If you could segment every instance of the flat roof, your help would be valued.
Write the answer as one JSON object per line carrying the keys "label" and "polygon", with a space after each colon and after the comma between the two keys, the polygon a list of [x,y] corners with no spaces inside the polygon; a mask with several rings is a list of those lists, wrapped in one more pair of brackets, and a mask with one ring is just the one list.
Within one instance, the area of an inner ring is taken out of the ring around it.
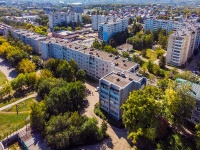
{"label": "flat roof", "polygon": [[117,58],[117,57],[111,61],[115,64],[115,67],[125,70],[128,70],[137,65],[137,63],[129,61],[126,59],[121,57]]}
{"label": "flat roof", "polygon": [[133,49],[133,46],[130,44],[127,43],[117,46],[117,48],[115,49],[120,50],[129,51]]}
{"label": "flat roof", "polygon": [[119,74],[117,74],[113,72],[112,73],[104,77],[103,80],[105,80],[112,83],[113,84],[114,84],[120,87],[124,87],[130,83],[133,82],[138,82],[144,77],[140,77],[138,76],[134,73],[124,72],[123,75],[124,73],[124,77],[123,77]]}

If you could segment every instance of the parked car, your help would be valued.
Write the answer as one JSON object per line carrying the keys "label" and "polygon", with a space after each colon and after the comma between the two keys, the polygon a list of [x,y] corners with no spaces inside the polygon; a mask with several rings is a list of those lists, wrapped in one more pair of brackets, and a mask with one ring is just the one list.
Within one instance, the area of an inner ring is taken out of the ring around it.
{"label": "parked car", "polygon": [[95,92],[98,92],[99,91],[99,87],[98,86],[95,90]]}

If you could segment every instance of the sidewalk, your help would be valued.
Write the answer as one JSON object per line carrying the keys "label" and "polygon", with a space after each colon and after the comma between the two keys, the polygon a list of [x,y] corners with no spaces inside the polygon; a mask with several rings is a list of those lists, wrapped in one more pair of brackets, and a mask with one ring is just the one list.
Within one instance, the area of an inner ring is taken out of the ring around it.
{"label": "sidewalk", "polygon": [[26,100],[30,98],[33,98],[37,96],[37,93],[33,93],[35,94],[32,94],[28,96],[14,102],[5,106],[1,107],[0,110],[1,111],[11,107],[17,104]]}

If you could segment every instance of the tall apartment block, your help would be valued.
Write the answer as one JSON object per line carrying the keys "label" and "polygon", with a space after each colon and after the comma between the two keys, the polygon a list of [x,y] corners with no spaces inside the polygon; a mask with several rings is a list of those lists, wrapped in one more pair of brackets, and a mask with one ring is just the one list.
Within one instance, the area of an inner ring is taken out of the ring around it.
{"label": "tall apartment block", "polygon": [[166,29],[167,32],[175,30],[181,30],[183,28],[187,27],[188,23],[184,22],[174,21],[170,20],[166,20],[154,19],[153,18],[145,20],[145,28],[144,26],[145,31],[148,30],[152,31],[155,30],[160,29],[158,28],[165,29]]}
{"label": "tall apartment block", "polygon": [[152,19],[149,19],[145,20],[145,25],[144,29],[146,30],[150,30],[151,31],[159,29],[159,28],[166,29],[167,32],[171,31],[172,29],[173,31],[173,22],[171,21],[162,20]]}
{"label": "tall apartment block", "polygon": [[181,30],[175,31],[173,34],[169,35],[168,46],[167,50],[166,63],[172,65],[176,66],[180,66],[185,65],[188,59],[188,58],[192,57],[195,49],[199,49],[200,41],[200,28],[198,27],[196,28],[185,28]]}
{"label": "tall apartment block", "polygon": [[72,3],[70,4],[72,12],[79,13],[84,13],[84,7],[82,3]]}
{"label": "tall apartment block", "polygon": [[111,37],[115,34],[119,32],[125,31],[128,27],[128,19],[126,18],[124,19],[114,19],[111,21],[103,23],[100,23],[98,26],[98,38],[101,40],[105,41],[107,43]]}
{"label": "tall apartment block", "polygon": [[66,12],[63,12],[59,13],[49,14],[49,26],[51,30],[56,26],[61,24],[63,23],[67,24],[71,23],[75,23],[82,22],[82,14],[80,13],[69,12],[65,13]]}
{"label": "tall apartment block", "polygon": [[120,109],[121,105],[125,102],[128,97],[130,92],[134,90],[137,90],[141,88],[144,88],[147,82],[147,79],[141,76],[136,73],[132,73],[124,71],[125,72],[113,72],[105,76],[99,80],[99,98],[100,108],[106,111],[107,112],[116,119],[118,120],[121,119],[122,115],[122,110]]}
{"label": "tall apartment block", "polygon": [[98,30],[98,25],[102,23],[107,22],[110,20],[113,20],[114,18],[114,16],[99,15],[93,15],[92,18],[92,29],[96,31]]}

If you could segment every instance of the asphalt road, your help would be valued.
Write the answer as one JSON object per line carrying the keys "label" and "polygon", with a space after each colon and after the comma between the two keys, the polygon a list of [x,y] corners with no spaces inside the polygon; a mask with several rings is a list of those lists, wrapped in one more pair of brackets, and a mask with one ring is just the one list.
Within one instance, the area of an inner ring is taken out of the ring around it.
{"label": "asphalt road", "polygon": [[18,73],[16,72],[15,68],[11,66],[9,62],[1,57],[0,58],[0,69],[4,74],[8,80],[9,81],[10,81],[16,77],[17,77]]}

